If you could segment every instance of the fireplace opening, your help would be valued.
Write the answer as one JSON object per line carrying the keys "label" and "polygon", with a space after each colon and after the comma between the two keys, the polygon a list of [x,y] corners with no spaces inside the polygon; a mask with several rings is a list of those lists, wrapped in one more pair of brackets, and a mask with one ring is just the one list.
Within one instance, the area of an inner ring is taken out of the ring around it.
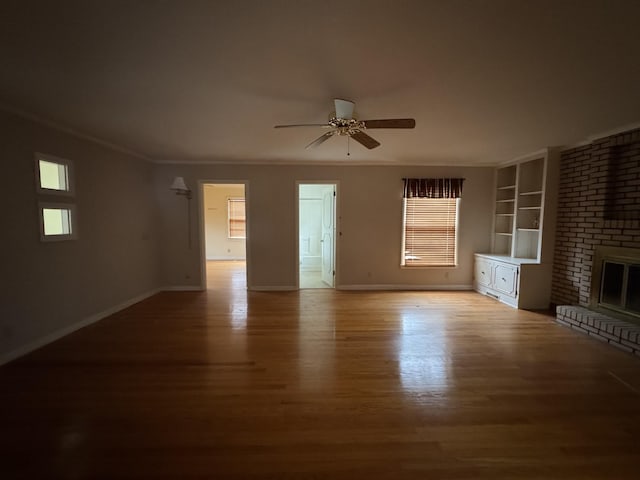
{"label": "fireplace opening", "polygon": [[629,270],[627,287],[626,308],[639,315],[640,315],[640,265],[633,265],[629,267]]}
{"label": "fireplace opening", "polygon": [[591,308],[602,311],[610,311],[625,319],[640,323],[640,249],[636,249],[609,247],[596,247],[594,269],[592,280],[592,289]]}
{"label": "fireplace opening", "polygon": [[640,314],[640,265],[634,265],[619,263],[611,261],[605,261],[603,267],[600,297],[600,305],[611,308],[638,315]]}

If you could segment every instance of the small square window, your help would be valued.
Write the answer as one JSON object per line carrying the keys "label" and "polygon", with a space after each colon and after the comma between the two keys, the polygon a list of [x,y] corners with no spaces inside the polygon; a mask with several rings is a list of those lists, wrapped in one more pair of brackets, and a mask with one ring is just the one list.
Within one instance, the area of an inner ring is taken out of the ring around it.
{"label": "small square window", "polygon": [[59,194],[68,195],[72,194],[71,173],[71,162],[67,160],[61,159],[47,155],[36,153],[36,172],[37,188],[39,193],[52,194]]}
{"label": "small square window", "polygon": [[75,218],[75,206],[63,204],[40,204],[41,241],[76,239]]}

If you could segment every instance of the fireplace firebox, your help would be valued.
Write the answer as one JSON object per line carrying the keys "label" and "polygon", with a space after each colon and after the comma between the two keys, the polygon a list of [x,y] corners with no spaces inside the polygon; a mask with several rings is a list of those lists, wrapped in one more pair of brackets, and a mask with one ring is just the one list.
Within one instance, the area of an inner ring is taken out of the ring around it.
{"label": "fireplace firebox", "polygon": [[591,301],[590,308],[619,317],[640,325],[640,249],[613,247],[606,247],[598,246],[595,250],[591,290]]}

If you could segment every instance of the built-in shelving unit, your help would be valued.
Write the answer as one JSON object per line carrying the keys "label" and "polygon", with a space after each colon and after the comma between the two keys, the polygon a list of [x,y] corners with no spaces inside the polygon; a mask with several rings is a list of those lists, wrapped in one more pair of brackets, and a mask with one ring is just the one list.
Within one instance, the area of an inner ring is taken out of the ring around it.
{"label": "built-in shelving unit", "polygon": [[505,255],[511,255],[513,231],[516,211],[515,209],[517,182],[517,166],[510,166],[496,171],[496,177],[494,231],[494,239],[493,241],[494,249]]}
{"label": "built-in shelving unit", "polygon": [[559,159],[558,152],[552,149],[546,149],[531,155],[515,160],[497,168],[495,178],[495,204],[492,252],[476,255],[476,290],[519,308],[547,308],[550,296],[551,270],[555,232],[555,209],[557,190]]}

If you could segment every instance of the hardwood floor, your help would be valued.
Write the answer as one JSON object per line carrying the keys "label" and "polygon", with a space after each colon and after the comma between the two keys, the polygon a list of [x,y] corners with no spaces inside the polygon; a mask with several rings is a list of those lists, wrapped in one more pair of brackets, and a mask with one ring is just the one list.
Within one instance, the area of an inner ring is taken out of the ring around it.
{"label": "hardwood floor", "polygon": [[640,359],[568,330],[540,314],[515,310],[472,292],[343,292],[330,290],[266,293],[244,291],[242,264],[230,262],[210,269],[208,293],[168,292],[156,296],[0,368],[0,479],[137,479],[637,479],[640,475]]}

